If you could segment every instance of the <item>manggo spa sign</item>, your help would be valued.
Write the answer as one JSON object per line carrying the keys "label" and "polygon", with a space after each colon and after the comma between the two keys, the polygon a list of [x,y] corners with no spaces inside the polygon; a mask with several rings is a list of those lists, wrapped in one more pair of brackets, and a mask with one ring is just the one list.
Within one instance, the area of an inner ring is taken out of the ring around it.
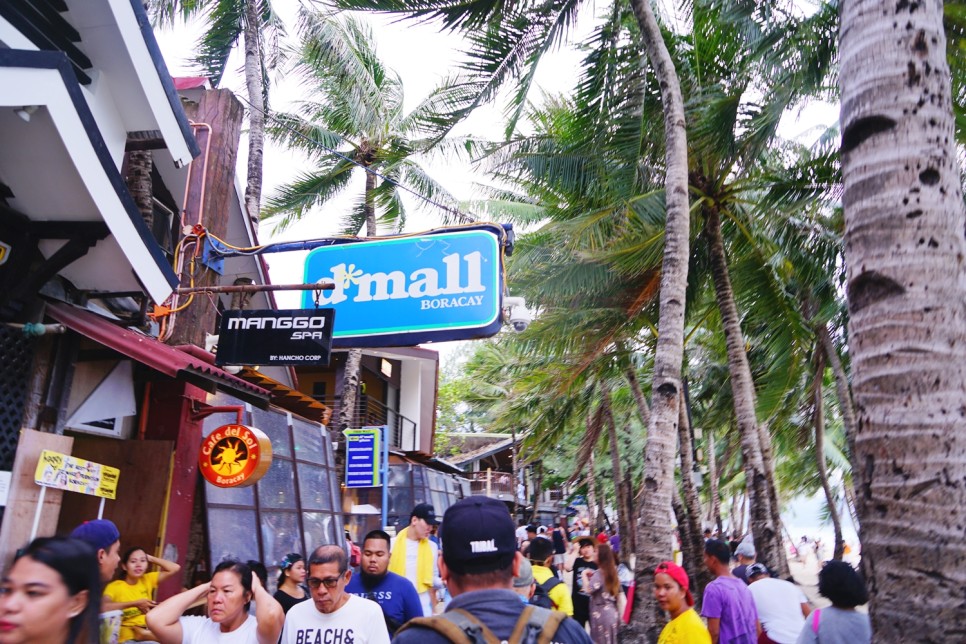
{"label": "manggo spa sign", "polygon": [[[499,330],[502,256],[500,244],[503,231],[497,226],[482,226],[476,229],[438,232],[352,243],[315,249],[306,257],[305,282],[334,281],[334,290],[322,291],[317,306],[334,308],[336,312],[332,345],[349,347],[410,346],[421,342],[478,338],[492,336]],[[315,294],[307,291],[303,296],[303,308],[315,306]]]}

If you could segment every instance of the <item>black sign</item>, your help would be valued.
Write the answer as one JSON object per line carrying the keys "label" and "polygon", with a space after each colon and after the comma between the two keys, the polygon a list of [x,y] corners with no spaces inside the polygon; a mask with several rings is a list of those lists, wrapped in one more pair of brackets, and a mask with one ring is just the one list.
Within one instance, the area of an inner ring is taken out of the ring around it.
{"label": "black sign", "polygon": [[329,365],[335,311],[331,309],[265,310],[223,311],[216,358],[216,365],[306,365],[325,366]]}

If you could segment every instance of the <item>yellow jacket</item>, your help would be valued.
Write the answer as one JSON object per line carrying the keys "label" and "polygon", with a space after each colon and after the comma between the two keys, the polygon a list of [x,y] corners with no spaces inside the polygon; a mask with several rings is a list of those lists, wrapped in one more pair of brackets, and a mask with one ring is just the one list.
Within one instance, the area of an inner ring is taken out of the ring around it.
{"label": "yellow jacket", "polygon": [[[565,582],[557,585],[549,592],[549,596],[556,609],[565,613],[569,616],[573,616],[574,610],[570,591]],[[534,579],[540,585],[555,575],[548,567],[533,564],[532,568]]]}

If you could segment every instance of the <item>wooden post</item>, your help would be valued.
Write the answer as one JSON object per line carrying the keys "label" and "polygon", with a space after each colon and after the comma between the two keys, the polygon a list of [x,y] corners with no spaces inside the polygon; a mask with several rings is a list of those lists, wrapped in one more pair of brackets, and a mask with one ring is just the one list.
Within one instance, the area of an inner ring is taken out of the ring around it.
{"label": "wooden post", "polygon": [[[185,220],[188,226],[200,222],[213,234],[222,238],[226,236],[231,203],[234,198],[234,177],[243,116],[243,106],[228,89],[205,91],[198,102],[185,102],[184,107],[188,118],[194,123],[204,123],[210,126],[210,133],[203,127],[194,128],[203,153],[192,162],[189,194],[187,199]],[[204,347],[205,334],[216,332],[216,309],[207,295],[195,295],[190,306],[176,314],[173,333],[168,343],[173,345],[188,344]],[[209,286],[221,283],[221,275],[200,265],[196,259],[194,286]],[[184,272],[181,277],[183,286],[189,286],[187,275],[188,262],[186,258]],[[187,296],[182,296],[179,303],[187,302]],[[206,148],[209,152],[205,159]]]}

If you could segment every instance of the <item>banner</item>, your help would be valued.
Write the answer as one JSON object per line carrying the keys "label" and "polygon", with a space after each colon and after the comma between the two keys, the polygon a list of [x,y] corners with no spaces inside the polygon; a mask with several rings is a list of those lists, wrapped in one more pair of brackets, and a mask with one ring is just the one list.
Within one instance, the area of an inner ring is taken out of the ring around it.
{"label": "banner", "polygon": [[38,485],[110,499],[116,499],[119,474],[119,469],[48,450],[42,450],[35,474],[35,481]]}

